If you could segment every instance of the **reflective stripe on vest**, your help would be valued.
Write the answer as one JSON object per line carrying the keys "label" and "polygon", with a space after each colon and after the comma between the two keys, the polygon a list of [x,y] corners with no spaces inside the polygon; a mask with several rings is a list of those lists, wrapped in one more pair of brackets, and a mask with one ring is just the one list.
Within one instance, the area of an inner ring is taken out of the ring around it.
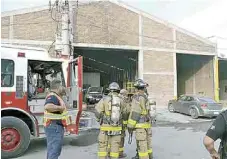
{"label": "reflective stripe on vest", "polygon": [[[44,111],[44,126],[47,126],[50,122],[52,120],[61,120],[63,125],[66,126],[70,125],[71,123],[70,116],[69,118],[68,111],[66,110],[64,110],[63,113],[59,114],[50,113],[46,111]],[[62,100],[58,95],[52,92],[48,94],[46,98],[52,95],[58,97],[56,98],[60,101],[58,102],[61,103],[63,102],[59,100]]]}
{"label": "reflective stripe on vest", "polygon": [[45,111],[44,114],[44,126],[47,126],[50,122],[52,120],[61,120],[63,125],[66,126],[70,125],[71,123],[71,121],[67,111],[65,111],[61,114],[57,114],[49,113]]}

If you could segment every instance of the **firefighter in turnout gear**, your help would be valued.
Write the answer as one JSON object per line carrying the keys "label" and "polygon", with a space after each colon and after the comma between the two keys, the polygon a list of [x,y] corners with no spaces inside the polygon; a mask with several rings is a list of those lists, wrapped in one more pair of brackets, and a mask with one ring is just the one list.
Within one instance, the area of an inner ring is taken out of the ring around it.
{"label": "firefighter in turnout gear", "polygon": [[122,100],[124,101],[125,105],[124,105],[126,108],[125,107],[126,111],[127,115],[126,113],[127,118],[126,118],[127,120],[124,120],[123,123],[121,138],[121,140],[119,152],[120,153],[119,158],[125,158],[127,156],[124,152],[124,143],[126,134],[125,133],[127,126],[127,122],[128,118],[130,111],[130,101],[128,95],[128,91],[124,89],[121,90],[119,95]]}
{"label": "firefighter in turnout gear", "polygon": [[137,145],[137,155],[132,158],[137,159],[135,158],[142,159],[151,159],[153,158],[152,153],[151,136],[152,138],[151,123],[151,118],[149,113],[150,109],[149,101],[148,100],[146,92],[145,94],[146,87],[149,85],[142,80],[140,79],[135,82],[134,87],[136,88],[136,92],[133,96],[132,98],[131,109],[128,121],[128,130],[130,134],[135,130],[136,134],[135,133]]}
{"label": "firefighter in turnout gear", "polygon": [[95,109],[95,115],[97,119],[100,123],[100,133],[98,139],[99,146],[98,149],[98,153],[99,159],[106,159],[108,155],[108,143],[110,146],[110,151],[109,155],[111,159],[115,159],[119,158],[119,151],[121,139],[122,128],[123,120],[127,120],[126,111],[124,104],[124,101],[120,98],[118,94],[120,90],[120,89],[119,85],[115,82],[114,82],[109,85],[109,87],[110,93],[106,96],[102,98],[96,106]]}
{"label": "firefighter in turnout gear", "polygon": [[45,131],[47,142],[47,159],[58,159],[61,153],[63,143],[64,131],[64,127],[70,125],[70,119],[68,113],[66,109],[66,106],[63,100],[63,96],[66,95],[66,89],[62,86],[61,85],[61,81],[59,80],[53,80],[50,85],[51,90],[49,94],[47,95],[45,103],[44,119],[44,123]]}
{"label": "firefighter in turnout gear", "polygon": [[[217,117],[207,132],[205,137],[204,138],[204,144],[206,148],[210,154],[212,159],[227,159],[227,109],[217,116]],[[220,144],[218,153],[215,149],[214,144],[214,143],[219,137],[221,139],[221,143]]]}

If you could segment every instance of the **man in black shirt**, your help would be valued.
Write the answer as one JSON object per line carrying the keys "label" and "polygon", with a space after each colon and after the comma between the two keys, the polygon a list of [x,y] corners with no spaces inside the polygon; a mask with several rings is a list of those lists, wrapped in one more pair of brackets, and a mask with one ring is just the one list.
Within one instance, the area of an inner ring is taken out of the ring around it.
{"label": "man in black shirt", "polygon": [[[227,159],[227,110],[225,110],[218,116],[211,126],[207,132],[207,133],[204,139],[204,144],[206,148],[209,152],[212,158],[213,159]],[[216,151],[214,147],[214,142],[219,138],[221,139],[221,143],[219,148],[219,152]]]}

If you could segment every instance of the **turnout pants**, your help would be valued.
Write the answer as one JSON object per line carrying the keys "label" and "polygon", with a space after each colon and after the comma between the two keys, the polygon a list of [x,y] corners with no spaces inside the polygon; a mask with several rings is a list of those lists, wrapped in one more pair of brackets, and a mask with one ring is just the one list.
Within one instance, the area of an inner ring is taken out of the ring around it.
{"label": "turnout pants", "polygon": [[51,124],[46,127],[45,126],[45,131],[47,142],[47,159],[58,159],[59,155],[60,156],[62,148],[63,143],[64,131],[64,127],[61,125],[53,124]]}
{"label": "turnout pants", "polygon": [[136,134],[137,148],[139,159],[152,159],[152,146],[151,142],[152,138],[152,133],[151,128],[147,129],[138,129],[140,128],[136,129]]}
{"label": "turnout pants", "polygon": [[99,159],[106,159],[108,155],[108,143],[110,146],[109,155],[111,159],[118,159],[119,157],[119,151],[121,139],[121,135],[109,136],[108,137],[107,132],[103,131],[100,131],[98,139],[99,146],[98,147],[98,155]]}
{"label": "turnout pants", "polygon": [[126,126],[124,126],[122,130],[121,137],[120,146],[119,150],[119,154],[120,156],[123,155],[124,149],[124,145],[126,133],[125,134]]}
{"label": "turnout pants", "polygon": [[[121,134],[121,138],[119,150],[119,156],[123,155],[124,150],[124,146],[126,133],[125,134],[126,127],[127,126],[123,127]],[[111,148],[110,143],[108,143],[108,155],[109,157],[110,148],[110,146]]]}

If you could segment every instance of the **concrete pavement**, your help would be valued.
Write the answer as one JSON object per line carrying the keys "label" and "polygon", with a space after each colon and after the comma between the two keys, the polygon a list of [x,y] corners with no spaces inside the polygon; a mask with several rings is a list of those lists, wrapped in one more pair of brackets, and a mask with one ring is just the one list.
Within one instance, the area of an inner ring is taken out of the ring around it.
{"label": "concrete pavement", "polygon": [[[205,118],[193,119],[189,116],[184,115],[177,113],[169,113],[167,109],[157,109],[157,120],[156,124],[153,124],[152,132],[153,134],[153,145],[154,159],[210,159],[209,155],[206,151],[202,143],[203,138],[213,119]],[[82,158],[87,159],[97,159],[97,141],[98,131],[99,130],[95,129],[89,132],[85,132],[81,133],[79,137],[67,137],[65,138],[63,150],[60,159],[78,159]],[[45,139],[33,139],[28,151],[26,154],[17,159],[40,159],[46,157],[46,144]],[[131,145],[128,145],[128,135],[126,139],[125,152],[129,155],[125,158],[129,159],[135,155],[136,146],[134,139]],[[97,128],[98,124],[95,120],[91,123]],[[90,117],[94,118],[94,114],[90,113]],[[215,146],[218,147],[218,141]]]}
{"label": "concrete pavement", "polygon": [[[155,159],[209,159],[209,155],[202,144],[202,142],[205,132],[209,127],[212,122],[207,122],[194,123],[169,123],[171,124],[163,123],[159,123],[158,125],[154,125],[152,132],[153,132],[153,150]],[[77,139],[67,138],[66,137],[63,149],[60,159],[78,159],[82,158],[87,159],[97,159],[97,132],[90,133],[81,137]],[[38,159],[45,158],[46,154],[46,146],[45,139],[36,139],[31,142],[31,145],[27,153],[23,156],[17,159]],[[125,151],[128,155],[127,159],[132,158],[135,154],[135,148],[136,150],[135,140],[133,140],[132,144],[128,146],[128,135],[126,139]],[[218,141],[215,146],[218,147]]]}

